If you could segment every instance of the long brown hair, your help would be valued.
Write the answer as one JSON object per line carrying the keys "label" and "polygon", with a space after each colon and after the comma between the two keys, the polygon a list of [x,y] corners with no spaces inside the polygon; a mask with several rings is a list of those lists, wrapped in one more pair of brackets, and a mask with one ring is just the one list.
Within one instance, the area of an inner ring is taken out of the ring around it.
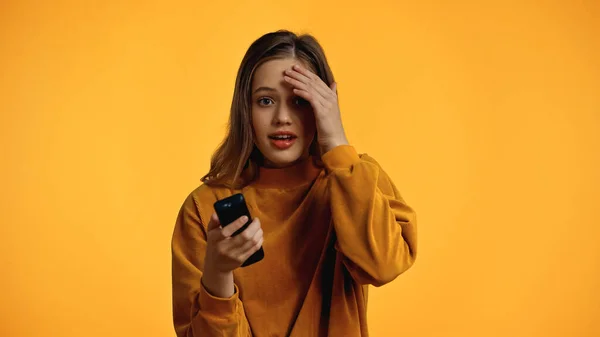
{"label": "long brown hair", "polygon": [[[254,142],[254,135],[252,127],[251,106],[251,85],[254,72],[259,66],[268,60],[291,57],[301,60],[329,86],[335,81],[322,47],[312,35],[308,34],[297,35],[287,30],[281,30],[265,34],[252,43],[243,58],[237,74],[226,136],[212,156],[210,170],[201,180],[208,185],[222,185],[232,188],[239,188],[251,182],[256,177],[257,167],[262,162],[262,156]],[[319,148],[316,135],[310,147],[310,154],[320,159]]]}

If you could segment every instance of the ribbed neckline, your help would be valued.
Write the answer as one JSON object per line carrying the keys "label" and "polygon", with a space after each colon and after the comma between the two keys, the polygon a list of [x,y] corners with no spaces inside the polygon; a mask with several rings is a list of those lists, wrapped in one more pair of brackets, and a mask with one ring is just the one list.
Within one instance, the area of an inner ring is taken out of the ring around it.
{"label": "ribbed neckline", "polygon": [[276,168],[258,167],[258,175],[255,181],[251,183],[252,186],[266,188],[291,188],[303,185],[312,182],[319,174],[324,169],[317,164],[317,160],[313,155],[293,165],[283,168]]}

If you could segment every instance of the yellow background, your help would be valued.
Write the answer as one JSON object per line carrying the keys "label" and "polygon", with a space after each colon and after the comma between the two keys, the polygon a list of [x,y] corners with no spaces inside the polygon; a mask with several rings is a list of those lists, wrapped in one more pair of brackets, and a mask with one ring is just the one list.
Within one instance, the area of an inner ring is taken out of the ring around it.
{"label": "yellow background", "polygon": [[171,320],[170,240],[175,217],[182,201],[208,169],[209,157],[223,136],[237,68],[248,45],[261,34],[281,28],[313,33],[323,44],[338,82],[342,114],[351,144],[378,159],[419,215],[419,255],[415,267],[389,285],[372,290],[369,305],[369,325],[373,336],[578,336],[600,336],[600,192],[600,1],[383,1],[351,2],[161,1],[42,1],[1,1],[0,6],[0,135],[1,139],[0,262],[0,336],[174,336]]}

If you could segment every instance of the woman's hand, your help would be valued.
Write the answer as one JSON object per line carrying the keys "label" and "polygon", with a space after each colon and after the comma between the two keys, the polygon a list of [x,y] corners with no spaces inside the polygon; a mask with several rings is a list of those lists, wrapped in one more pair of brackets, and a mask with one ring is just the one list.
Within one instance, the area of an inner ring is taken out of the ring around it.
{"label": "woman's hand", "polygon": [[242,232],[234,237],[230,236],[235,232],[242,227],[247,221],[245,216],[238,219],[225,227],[221,227],[217,215],[213,213],[207,227],[207,249],[204,264],[204,273],[202,282],[207,290],[215,296],[226,298],[232,296],[234,291],[232,271],[239,267],[253,254],[260,249],[263,243],[263,232],[261,228],[259,219],[255,218],[249,226]]}
{"label": "woman's hand", "polygon": [[294,87],[293,92],[300,97],[310,102],[314,112],[318,136],[318,142],[321,148],[321,153],[323,154],[337,146],[349,144],[348,143],[342,123],[337,97],[337,86],[335,82],[329,87],[315,74],[306,68],[295,64],[292,68],[285,71],[284,80],[289,83]]}

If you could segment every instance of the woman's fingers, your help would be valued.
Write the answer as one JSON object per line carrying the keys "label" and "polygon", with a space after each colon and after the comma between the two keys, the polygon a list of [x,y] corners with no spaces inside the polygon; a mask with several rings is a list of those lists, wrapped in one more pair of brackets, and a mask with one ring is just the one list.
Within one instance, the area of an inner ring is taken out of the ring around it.
{"label": "woman's fingers", "polygon": [[[322,80],[315,74],[304,68],[293,68],[285,70],[284,80],[296,87],[300,89],[307,90],[312,89],[321,96],[325,98],[328,98],[332,96],[332,92]],[[302,69],[302,71],[298,70]]]}
{"label": "woman's fingers", "polygon": [[241,254],[240,259],[239,261],[244,262],[253,254],[261,248],[263,244],[264,239],[261,231],[261,235],[259,239],[257,239],[256,243],[247,250]]}
{"label": "woman's fingers", "polygon": [[318,95],[318,98],[325,99],[329,99],[333,97],[330,89],[323,84],[326,87],[324,88],[318,85],[311,80],[304,82],[293,75],[284,75],[284,80],[292,85],[294,88],[307,91],[314,91],[315,94]]}
{"label": "woman's fingers", "polygon": [[313,94],[312,92],[305,90],[295,88],[294,87],[293,92],[297,95],[311,103],[312,106],[315,111],[315,113],[319,113],[319,108],[323,107],[325,106],[325,102],[321,96],[317,94]]}
{"label": "woman's fingers", "polygon": [[301,81],[296,78],[292,77],[293,76],[284,75],[284,80],[289,83],[295,88],[306,90],[308,89],[308,85],[305,83]]}
{"label": "woman's fingers", "polygon": [[232,247],[238,248],[244,245],[248,241],[252,239],[257,231],[261,230],[261,226],[259,218],[254,218],[250,225],[243,231],[238,235],[234,237],[230,238]]}
{"label": "woman's fingers", "polygon": [[262,246],[263,238],[263,231],[259,227],[252,237],[248,238],[244,243],[235,250],[235,255],[239,258],[242,263],[248,258]]}
{"label": "woman's fingers", "polygon": [[299,65],[294,65],[291,70],[286,71],[286,75],[314,88],[319,94],[325,98],[330,98],[335,95],[335,92],[317,75],[308,69]]}
{"label": "woman's fingers", "polygon": [[[255,218],[249,226],[242,232],[234,237],[230,237],[223,241],[223,253],[227,255],[230,258],[242,263],[262,245],[263,236],[263,232],[260,226],[260,222],[258,218]],[[258,248],[254,249],[259,244]]]}
{"label": "woman's fingers", "polygon": [[207,226],[207,230],[210,231],[216,229],[220,227],[220,222],[216,213],[213,213],[211,217]]}
{"label": "woman's fingers", "polygon": [[248,216],[242,216],[231,223],[222,228],[222,232],[223,236],[227,238],[231,237],[233,233],[234,233],[241,228],[246,224],[248,220]]}

